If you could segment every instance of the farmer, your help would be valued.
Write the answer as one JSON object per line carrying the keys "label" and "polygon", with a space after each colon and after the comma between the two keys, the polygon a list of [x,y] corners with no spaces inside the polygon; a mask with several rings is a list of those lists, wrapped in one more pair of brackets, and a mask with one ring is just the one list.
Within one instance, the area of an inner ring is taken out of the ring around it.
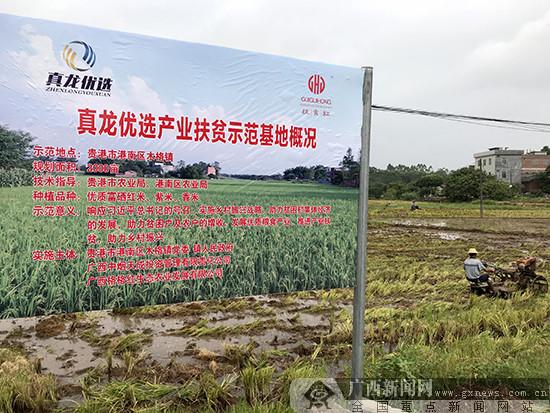
{"label": "farmer", "polygon": [[469,257],[464,261],[464,268],[468,281],[475,282],[486,282],[490,279],[487,273],[486,274],[487,269],[485,265],[477,257],[478,251],[474,248],[470,248],[468,252]]}
{"label": "farmer", "polygon": [[415,199],[414,201],[413,199],[410,209],[412,211],[419,210],[420,208],[416,203]]}

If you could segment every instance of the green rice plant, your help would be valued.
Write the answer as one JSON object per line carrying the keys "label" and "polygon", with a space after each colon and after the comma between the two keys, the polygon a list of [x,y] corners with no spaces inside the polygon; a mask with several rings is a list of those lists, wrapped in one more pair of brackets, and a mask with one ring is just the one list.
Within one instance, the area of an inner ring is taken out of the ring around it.
{"label": "green rice plant", "polygon": [[44,375],[40,373],[40,363],[34,363],[22,355],[7,348],[0,348],[0,411],[7,413],[32,412],[46,412],[50,411],[55,407],[57,400],[57,394],[56,381],[54,376],[50,374]]}
{"label": "green rice plant", "polygon": [[129,333],[131,334],[124,335],[117,338],[111,343],[110,349],[113,355],[122,355],[126,353],[134,353],[142,349],[144,345],[151,342],[152,338],[150,334],[138,333]]}
{"label": "green rice plant", "polygon": [[201,375],[198,381],[198,391],[196,397],[196,401],[205,405],[214,411],[222,411],[228,408],[235,401],[234,390],[235,392],[234,386],[237,376],[233,374],[224,376],[222,379],[218,380],[210,373],[206,373]]}
{"label": "green rice plant", "polygon": [[[290,184],[286,182],[256,182],[252,185],[244,186],[242,181],[224,180],[209,183],[209,189],[200,193],[200,205],[225,205],[229,198],[234,205],[259,205],[265,208],[275,203],[282,205],[332,205],[331,226],[300,227],[296,225],[290,227],[214,228],[163,229],[165,243],[183,244],[224,242],[233,244],[232,263],[224,269],[224,277],[220,280],[198,280],[145,285],[108,287],[87,286],[81,276],[87,272],[86,259],[51,262],[32,262],[32,251],[38,249],[58,249],[73,248],[81,253],[89,247],[86,243],[87,227],[85,177],[77,177],[80,185],[75,189],[80,200],[71,203],[81,214],[75,218],[37,218],[32,216],[32,187],[0,188],[0,228],[4,236],[12,241],[0,246],[0,317],[13,317],[114,308],[120,313],[120,308],[271,293],[353,286],[354,276],[354,236],[357,190],[323,185]],[[247,300],[219,303],[232,311],[252,307]],[[148,186],[145,191],[147,197],[154,200],[154,180],[146,179]],[[106,244],[106,232],[97,232],[101,243]],[[117,220],[124,233],[127,218]],[[291,305],[295,298],[283,298],[283,305]],[[184,190],[173,190],[174,197],[179,198]],[[197,216],[198,205],[193,204],[193,216]]]}
{"label": "green rice plant", "polygon": [[224,347],[224,358],[230,363],[238,367],[239,368],[243,368],[248,361],[254,357],[253,351],[255,346],[249,343],[249,344],[236,345],[226,344]]}
{"label": "green rice plant", "polygon": [[326,373],[326,366],[319,360],[314,361],[306,359],[298,359],[285,369],[277,378],[276,387],[274,390],[274,400],[282,401],[285,405],[289,403],[289,396],[290,386],[293,380],[303,378],[312,378],[325,377]]}
{"label": "green rice plant", "polygon": [[127,351],[123,353],[122,358],[124,363],[125,369],[125,378],[132,377],[135,368],[147,358],[148,354],[147,352],[143,351],[136,355],[135,352]]}
{"label": "green rice plant", "polygon": [[240,378],[244,388],[245,398],[250,405],[261,404],[267,401],[271,394],[270,393],[272,383],[275,370],[273,366],[257,367],[249,365],[241,370],[240,374]]}
{"label": "green rice plant", "polygon": [[121,381],[112,381],[103,387],[91,389],[85,394],[86,400],[76,408],[75,413],[105,413],[133,411],[138,408],[151,406],[159,402],[163,402],[177,399],[178,392],[179,388],[176,386],[143,382]]}
{"label": "green rice plant", "polygon": [[208,320],[203,319],[193,325],[179,329],[172,333],[176,335],[187,335],[195,337],[212,336],[239,335],[237,334],[250,334],[256,331],[277,327],[277,322],[270,320],[257,319],[247,323],[235,325],[228,325],[208,326]]}

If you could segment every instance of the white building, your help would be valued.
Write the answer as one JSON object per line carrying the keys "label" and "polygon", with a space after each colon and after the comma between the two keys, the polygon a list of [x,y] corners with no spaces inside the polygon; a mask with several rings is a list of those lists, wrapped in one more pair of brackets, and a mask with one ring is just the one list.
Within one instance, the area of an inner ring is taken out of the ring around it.
{"label": "white building", "polygon": [[522,157],[525,151],[521,150],[512,150],[507,148],[493,147],[487,151],[474,154],[475,163],[475,167],[482,170],[488,174],[495,176],[499,180],[510,183],[512,185],[520,185],[522,181]]}

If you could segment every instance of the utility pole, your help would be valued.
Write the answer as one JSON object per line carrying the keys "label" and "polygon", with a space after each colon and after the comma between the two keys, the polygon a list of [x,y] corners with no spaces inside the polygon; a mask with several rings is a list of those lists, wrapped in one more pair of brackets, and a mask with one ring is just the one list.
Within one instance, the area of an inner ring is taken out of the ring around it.
{"label": "utility pole", "polygon": [[482,168],[481,158],[480,161],[480,196],[479,194],[480,202],[480,218],[483,218],[484,209],[483,206],[483,194],[484,172]]}

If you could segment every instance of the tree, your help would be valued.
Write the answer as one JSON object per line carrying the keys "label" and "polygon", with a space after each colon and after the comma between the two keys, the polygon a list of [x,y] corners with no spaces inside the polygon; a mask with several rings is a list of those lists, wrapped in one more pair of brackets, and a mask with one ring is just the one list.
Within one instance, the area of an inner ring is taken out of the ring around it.
{"label": "tree", "polygon": [[547,194],[550,194],[550,167],[548,167],[545,171],[545,172],[540,175],[539,178],[541,186],[541,191]]}
{"label": "tree", "polygon": [[353,153],[351,148],[348,148],[345,155],[340,163],[342,170],[343,184],[349,186],[359,186],[360,164],[359,162],[355,161]]}
{"label": "tree", "polygon": [[545,152],[548,155],[550,155],[550,147],[547,145],[545,145],[541,150],[541,152]]}
{"label": "tree", "polygon": [[216,175],[219,176],[221,171],[221,166],[219,162],[217,161],[215,161],[212,166],[214,167],[216,171]]}
{"label": "tree", "polygon": [[32,142],[35,138],[27,132],[10,130],[5,126],[0,125],[0,168],[4,169],[21,168],[30,169],[31,165],[31,156]]}
{"label": "tree", "polygon": [[340,185],[343,183],[343,179],[344,180],[342,171],[338,170],[337,170],[335,171],[334,171],[331,177],[331,184],[336,185]]}
{"label": "tree", "polygon": [[348,148],[345,155],[344,156],[342,161],[341,162],[341,166],[344,168],[349,168],[355,163],[353,153],[351,148]]}
{"label": "tree", "polygon": [[471,201],[478,198],[480,194],[480,186],[482,180],[484,197],[496,200],[502,200],[511,198],[514,194],[514,190],[506,183],[498,180],[493,176],[474,168],[468,167],[456,170],[449,175],[444,192],[445,196],[452,202]]}
{"label": "tree", "polygon": [[[166,176],[182,179],[200,179],[204,178],[209,164],[205,162],[201,161],[193,164],[186,165],[184,161],[178,161],[177,165],[175,170],[167,173]],[[216,165],[213,166],[216,168]]]}
{"label": "tree", "polygon": [[384,193],[386,189],[385,185],[381,183],[377,182],[376,183],[370,184],[369,187],[369,198],[376,199],[380,199]]}
{"label": "tree", "polygon": [[318,181],[326,179],[327,175],[327,169],[325,166],[321,165],[317,165],[312,168],[313,174],[313,180]]}
{"label": "tree", "polygon": [[290,168],[284,171],[283,176],[284,180],[296,180],[294,179],[303,180],[309,180],[313,179],[314,170],[304,166],[298,166],[293,168]]}
{"label": "tree", "polygon": [[418,189],[418,194],[421,196],[433,196],[437,195],[438,189],[443,186],[445,180],[443,176],[438,174],[433,173],[431,174],[425,175],[414,182],[414,186]]}
{"label": "tree", "polygon": [[384,195],[384,199],[402,199],[404,194],[408,194],[406,198],[416,198],[416,194],[410,188],[406,183],[400,182],[391,182],[386,188]]}

